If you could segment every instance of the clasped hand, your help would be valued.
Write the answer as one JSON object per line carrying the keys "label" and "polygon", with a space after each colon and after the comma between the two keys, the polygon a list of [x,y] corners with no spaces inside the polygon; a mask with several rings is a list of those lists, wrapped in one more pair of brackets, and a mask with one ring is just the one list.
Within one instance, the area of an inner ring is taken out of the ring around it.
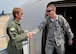
{"label": "clasped hand", "polygon": [[33,38],[33,33],[32,32],[28,32],[27,35],[29,38]]}

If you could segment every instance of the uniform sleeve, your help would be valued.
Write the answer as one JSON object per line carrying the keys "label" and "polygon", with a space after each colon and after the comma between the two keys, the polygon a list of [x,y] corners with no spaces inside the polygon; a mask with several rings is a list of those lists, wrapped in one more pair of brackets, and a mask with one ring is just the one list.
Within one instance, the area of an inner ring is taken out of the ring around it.
{"label": "uniform sleeve", "polygon": [[73,39],[74,36],[72,32],[69,24],[63,16],[62,18],[63,22],[62,26],[63,24],[64,30],[65,30],[67,34],[69,39]]}
{"label": "uniform sleeve", "polygon": [[20,41],[27,40],[27,35],[24,33],[19,34],[15,26],[13,25],[12,25],[7,28],[8,32],[8,35],[11,37],[9,38],[15,41]]}
{"label": "uniform sleeve", "polygon": [[47,19],[44,19],[40,24],[40,25],[33,30],[32,33],[35,34],[39,32],[43,29],[44,29],[44,28],[47,23]]}

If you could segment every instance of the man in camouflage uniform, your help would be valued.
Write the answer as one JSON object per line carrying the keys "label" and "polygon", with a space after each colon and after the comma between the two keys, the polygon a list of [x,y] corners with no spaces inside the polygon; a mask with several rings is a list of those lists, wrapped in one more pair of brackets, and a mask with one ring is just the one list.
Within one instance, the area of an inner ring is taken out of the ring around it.
{"label": "man in camouflage uniform", "polygon": [[27,35],[29,34],[27,34],[23,31],[21,26],[20,21],[23,17],[23,10],[21,8],[15,7],[13,10],[13,15],[14,19],[8,23],[7,29],[7,33],[10,39],[8,43],[7,50],[8,50],[8,54],[23,54],[23,48],[22,41],[26,41],[28,37],[31,38],[31,37]]}
{"label": "man in camouflage uniform", "polygon": [[[45,53],[46,54],[53,54],[54,49],[56,49],[57,54],[64,54],[65,49],[64,48],[64,42],[65,44],[64,40],[65,42],[64,37],[64,35],[63,28],[64,30],[67,34],[69,39],[68,42],[69,45],[72,45],[73,41],[72,42],[73,36],[73,34],[68,23],[65,18],[61,15],[57,15],[56,12],[56,8],[54,4],[48,3],[46,10],[47,18],[42,22],[41,23],[38,27],[28,34],[30,34],[30,36],[34,34],[35,34],[43,29],[44,29],[45,26],[47,26],[47,30],[46,33],[47,31],[46,37],[47,35],[46,40]],[[62,22],[59,22],[60,21]]]}

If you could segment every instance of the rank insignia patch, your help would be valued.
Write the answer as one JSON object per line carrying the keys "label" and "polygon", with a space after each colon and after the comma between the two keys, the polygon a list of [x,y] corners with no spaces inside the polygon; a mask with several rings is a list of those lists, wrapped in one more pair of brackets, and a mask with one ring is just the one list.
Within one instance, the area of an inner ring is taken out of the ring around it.
{"label": "rank insignia patch", "polygon": [[16,29],[14,28],[10,28],[11,31],[14,31]]}

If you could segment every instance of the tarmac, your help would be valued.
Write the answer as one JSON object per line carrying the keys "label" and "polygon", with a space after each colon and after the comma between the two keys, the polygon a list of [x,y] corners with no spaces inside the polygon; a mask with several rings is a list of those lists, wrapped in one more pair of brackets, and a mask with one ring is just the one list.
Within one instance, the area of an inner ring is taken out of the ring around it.
{"label": "tarmac", "polygon": [[1,16],[0,17],[0,54],[7,54],[7,50],[8,38],[5,34],[5,27],[7,22],[11,16],[12,15],[3,15]]}

